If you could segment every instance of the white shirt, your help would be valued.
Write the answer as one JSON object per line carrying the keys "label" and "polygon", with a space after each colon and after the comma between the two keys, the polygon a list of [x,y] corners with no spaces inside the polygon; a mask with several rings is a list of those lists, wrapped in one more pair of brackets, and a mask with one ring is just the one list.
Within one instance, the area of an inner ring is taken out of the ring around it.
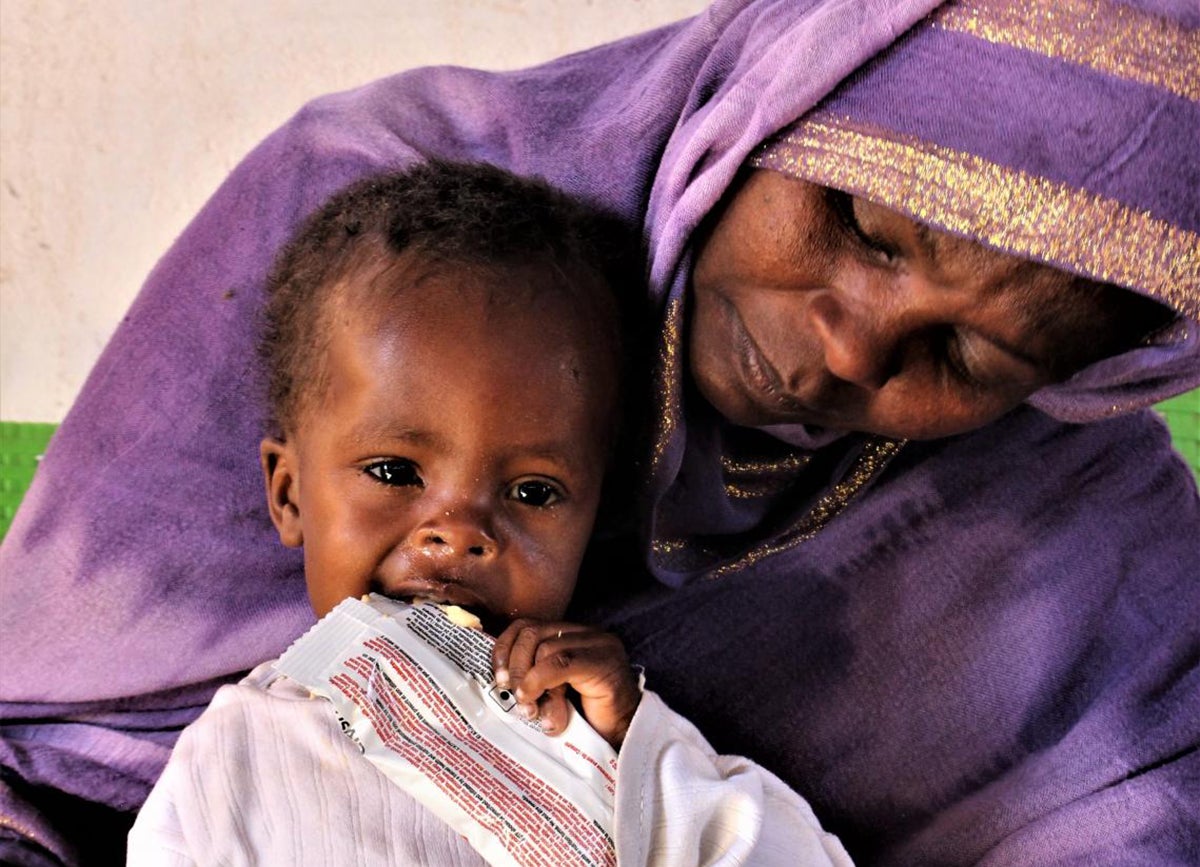
{"label": "white shirt", "polygon": [[[140,813],[129,836],[128,864],[167,867],[199,865],[479,865],[485,863],[468,842],[379,771],[342,732],[328,704],[285,677],[272,678],[269,662],[236,685],[222,687],[201,717],[184,731],[163,774]],[[836,838],[822,831],[809,805],[768,771],[743,758],[717,755],[690,722],[669,710],[656,693],[645,691],[618,757],[614,828],[618,864],[669,867],[689,865],[849,865],[851,861]]]}

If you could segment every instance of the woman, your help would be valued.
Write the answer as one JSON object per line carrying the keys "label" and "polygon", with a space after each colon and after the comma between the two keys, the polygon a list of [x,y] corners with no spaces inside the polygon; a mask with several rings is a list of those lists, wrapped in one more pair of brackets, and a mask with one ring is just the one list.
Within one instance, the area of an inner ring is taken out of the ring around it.
{"label": "woman", "polygon": [[[1196,844],[1184,782],[1197,771],[1195,632],[1200,516],[1194,484],[1151,415],[1133,410],[1200,383],[1197,170],[1196,20],[1092,0],[1069,3],[981,2],[946,7],[911,30],[933,4],[722,2],[693,20],[511,76],[424,69],[315,102],[244,161],[156,269],[59,433],[4,547],[3,631],[29,651],[5,664],[6,833],[69,861],[79,857],[54,811],[68,795],[131,812],[162,765],[177,727],[193,717],[218,683],[278,652],[308,625],[299,562],[271,545],[253,465],[262,416],[252,346],[262,277],[280,241],[314,204],[355,177],[428,154],[493,161],[590,196],[646,227],[659,329],[654,424],[646,463],[645,560],[657,584],[596,603],[653,683],[722,750],[750,754],[797,788],[858,859],[881,863],[1038,863],[1077,859],[1185,861]],[[945,403],[922,394],[875,406],[914,361],[934,357],[935,333],[946,377],[995,378],[1003,394],[944,420]],[[1156,312],[1103,288],[1014,264],[1013,257],[1130,288],[1171,308],[1172,322],[1150,334]],[[1140,344],[1092,364],[1114,348],[1071,338],[1086,327]],[[1113,308],[1145,319],[1110,330]],[[796,232],[810,218],[821,234]]]}

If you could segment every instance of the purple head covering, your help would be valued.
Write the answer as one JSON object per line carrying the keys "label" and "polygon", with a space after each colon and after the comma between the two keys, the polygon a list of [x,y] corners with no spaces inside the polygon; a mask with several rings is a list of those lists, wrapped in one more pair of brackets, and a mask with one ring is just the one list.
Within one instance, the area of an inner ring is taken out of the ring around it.
{"label": "purple head covering", "polygon": [[932,226],[1011,254],[1138,291],[1173,308],[1184,320],[1137,351],[1096,365],[1064,384],[1040,390],[1029,402],[1059,419],[1083,423],[1145,406],[1200,383],[1200,164],[1195,155],[1200,137],[1200,47],[1194,29],[1114,3],[1070,2],[1056,4],[990,0],[945,5],[902,38],[891,49],[856,72],[816,108],[762,148],[751,163],[863,196]]}
{"label": "purple head covering", "polygon": [[[310,623],[298,555],[280,548],[264,510],[256,455],[265,413],[253,349],[264,274],[291,228],[333,191],[362,176],[428,156],[489,161],[546,179],[643,223],[651,246],[651,289],[662,319],[653,452],[649,460],[648,564],[665,586],[594,608],[621,632],[657,687],[725,750],[750,754],[799,788],[859,856],[891,863],[1035,862],[1048,838],[1087,858],[1087,841],[1164,840],[1162,852],[1184,852],[1186,830],[1168,814],[1196,755],[1195,637],[1180,613],[1199,601],[1186,564],[1200,562],[1196,490],[1158,423],[1140,414],[1076,429],[1025,408],[973,435],[909,446],[851,435],[828,445],[731,429],[687,392],[682,337],[693,232],[756,148],[817,105],[843,79],[929,12],[933,2],[726,0],[694,19],[517,74],[443,68],[419,70],[314,102],[245,159],[158,265],[63,423],[0,552],[3,841],[81,862],[80,804],[129,813],[144,798],[178,732],[220,683],[278,652]],[[1137,104],[1122,148],[1098,166],[1148,165],[1175,149],[1173,169],[1196,176],[1196,158],[1159,124],[1195,116],[1196,99],[1149,80],[989,37],[969,16],[1036,4],[973,4],[956,30],[951,12],[881,57],[929,65],[945,55],[1035,64],[1013,81],[1108,80],[1116,107]],[[1044,404],[1062,418],[1092,416],[1097,403],[1125,407],[1196,383],[1195,330],[1086,370]],[[1196,27],[1100,0],[1072,0],[1046,7],[1081,12],[1054,33],[1089,34],[1089,22],[1124,21],[1098,54],[1140,45],[1139,59],[1164,63],[1162,29],[1195,55]],[[977,151],[925,116],[892,124],[886,102],[869,96],[837,113],[968,155]],[[1037,175],[1033,155],[1058,147],[1033,121],[1064,109],[1052,101],[1013,130],[1028,142],[977,157]],[[1050,179],[1122,201],[1138,176],[1114,185],[1096,173]],[[1155,199],[1130,206],[1179,231],[1196,232]],[[972,185],[948,172],[947,202],[969,201]],[[1054,248],[1065,255],[1094,240],[1081,225]],[[1194,294],[1156,294],[1183,314],[1196,314]],[[953,83],[910,74],[907,86],[939,94]],[[1195,215],[1196,184],[1164,185]],[[1088,264],[1027,249],[1026,254],[1092,274]],[[808,119],[857,91],[858,78]],[[980,229],[937,224],[996,244]]]}

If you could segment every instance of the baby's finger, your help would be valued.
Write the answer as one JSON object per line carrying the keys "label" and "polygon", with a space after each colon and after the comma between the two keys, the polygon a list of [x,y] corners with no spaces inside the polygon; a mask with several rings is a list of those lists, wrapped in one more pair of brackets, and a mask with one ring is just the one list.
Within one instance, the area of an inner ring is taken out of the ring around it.
{"label": "baby's finger", "polygon": [[585,697],[598,689],[603,691],[616,674],[629,670],[629,666],[622,647],[617,639],[609,634],[590,630],[560,635],[554,634],[541,640],[536,647],[532,664],[525,669],[519,681],[515,680],[519,700],[531,700],[542,693],[568,684]]}
{"label": "baby's finger", "polygon": [[557,629],[552,624],[524,618],[512,622],[496,640],[492,653],[492,663],[494,675],[498,684],[503,687],[510,688],[520,683],[528,669],[534,664],[538,646],[546,634],[554,635]]}
{"label": "baby's finger", "polygon": [[551,622],[528,619],[522,619],[512,622],[497,640],[493,649],[493,670],[499,679],[501,670],[509,676],[510,685],[517,685],[523,675],[540,657],[546,644],[562,639],[595,633],[593,628],[565,622]]}
{"label": "baby's finger", "polygon": [[569,722],[573,709],[567,695],[566,687],[559,687],[543,694],[537,703],[539,725],[547,735],[556,735],[565,730]]}

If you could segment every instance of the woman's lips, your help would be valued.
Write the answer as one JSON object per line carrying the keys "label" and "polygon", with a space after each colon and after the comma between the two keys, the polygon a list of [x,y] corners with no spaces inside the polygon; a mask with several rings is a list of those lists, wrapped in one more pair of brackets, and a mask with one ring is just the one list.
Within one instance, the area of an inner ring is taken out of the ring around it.
{"label": "woman's lips", "polygon": [[769,362],[759,346],[747,329],[737,310],[730,305],[730,319],[738,349],[737,358],[744,394],[757,409],[768,416],[768,421],[774,423],[794,423],[811,421],[813,414],[806,404],[787,392],[782,378],[774,366]]}

